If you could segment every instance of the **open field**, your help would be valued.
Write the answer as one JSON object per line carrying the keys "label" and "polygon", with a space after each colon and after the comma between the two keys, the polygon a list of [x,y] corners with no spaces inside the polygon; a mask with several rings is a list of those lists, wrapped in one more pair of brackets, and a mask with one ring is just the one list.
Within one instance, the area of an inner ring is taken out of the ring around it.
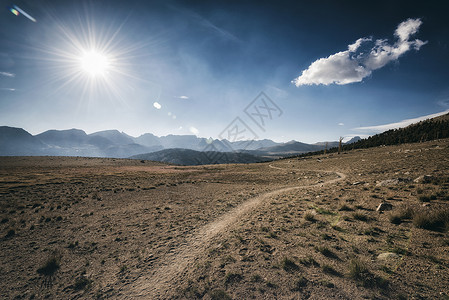
{"label": "open field", "polygon": [[[172,166],[148,161],[92,158],[36,157],[0,157],[0,299],[74,299],[83,298],[140,299],[193,298],[216,299],[423,299],[449,299],[449,139],[430,142],[350,151],[346,153],[280,160],[275,162],[246,165],[218,165],[187,167]],[[375,209],[383,200],[392,205],[392,209],[380,213]]]}

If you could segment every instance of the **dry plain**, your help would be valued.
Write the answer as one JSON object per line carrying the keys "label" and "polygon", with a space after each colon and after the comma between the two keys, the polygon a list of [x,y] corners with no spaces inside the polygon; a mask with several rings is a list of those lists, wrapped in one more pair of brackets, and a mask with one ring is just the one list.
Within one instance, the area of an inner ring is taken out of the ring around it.
{"label": "dry plain", "polygon": [[[116,159],[65,157],[0,157],[0,299],[327,299],[449,299],[449,236],[448,232],[449,200],[449,139],[429,142],[349,151],[344,153],[285,159],[267,163],[239,165],[176,166],[147,161]],[[380,212],[375,209],[385,201],[391,210]]]}

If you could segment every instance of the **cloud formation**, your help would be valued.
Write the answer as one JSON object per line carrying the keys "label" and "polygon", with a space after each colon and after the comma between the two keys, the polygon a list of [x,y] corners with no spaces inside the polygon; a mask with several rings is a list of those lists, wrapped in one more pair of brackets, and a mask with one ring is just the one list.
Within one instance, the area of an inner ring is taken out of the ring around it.
{"label": "cloud formation", "polygon": [[403,120],[398,122],[381,125],[374,126],[360,127],[355,128],[352,130],[373,134],[379,133],[392,129],[402,128],[414,123],[433,118],[449,113],[449,109],[442,112],[437,113],[423,116],[415,118]]}
{"label": "cloud formation", "polygon": [[0,71],[0,75],[8,77],[15,77],[15,74],[13,73],[8,72],[4,72]]}
{"label": "cloud formation", "polygon": [[419,18],[415,19],[409,19],[399,24],[394,33],[396,40],[393,44],[389,44],[387,39],[378,39],[374,41],[372,38],[360,38],[352,44],[348,45],[348,49],[331,55],[326,58],[321,58],[312,63],[306,70],[303,70],[301,75],[292,81],[297,87],[304,85],[327,85],[332,84],[343,85],[356,82],[360,82],[366,77],[370,75],[373,71],[383,67],[390,62],[398,60],[401,55],[412,49],[418,50],[427,43],[418,39],[410,40],[411,36],[418,32],[422,22]]}

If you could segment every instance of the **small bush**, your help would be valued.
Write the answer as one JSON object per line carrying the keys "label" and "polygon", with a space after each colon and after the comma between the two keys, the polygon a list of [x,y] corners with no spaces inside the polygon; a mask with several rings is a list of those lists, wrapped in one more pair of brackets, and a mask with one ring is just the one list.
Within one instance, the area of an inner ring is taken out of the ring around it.
{"label": "small bush", "polygon": [[259,282],[263,281],[262,277],[258,274],[256,274],[252,276],[251,279],[252,282]]}
{"label": "small bush", "polygon": [[79,276],[75,281],[74,285],[72,286],[74,290],[78,291],[81,290],[86,289],[90,286],[91,282],[91,280],[90,280],[84,276]]}
{"label": "small bush", "polygon": [[315,222],[316,220],[314,214],[311,212],[306,212],[304,216],[304,218],[306,221]]}
{"label": "small bush", "polygon": [[299,266],[292,260],[288,258],[284,258],[282,262],[282,267],[285,271],[289,272],[293,272],[299,270]]}
{"label": "small bush", "polygon": [[340,211],[353,211],[353,209],[345,204],[341,206],[339,210]]}
{"label": "small bush", "polygon": [[54,274],[60,267],[60,258],[55,255],[52,255],[45,263],[43,266],[37,269],[37,273],[42,274],[40,275],[50,276],[54,275]]}
{"label": "small bush", "polygon": [[368,217],[364,214],[360,213],[355,213],[352,215],[355,220],[363,221],[364,222],[368,221]]}
{"label": "small bush", "polygon": [[327,265],[323,265],[322,268],[323,272],[327,273],[328,274],[337,276],[341,274],[332,267],[333,266]]}
{"label": "small bush", "polygon": [[226,285],[231,284],[238,282],[240,282],[243,278],[243,276],[241,274],[237,273],[231,273],[233,272],[226,274],[225,279],[225,283]]}
{"label": "small bush", "polygon": [[210,296],[212,300],[230,300],[232,299],[224,290],[220,289],[216,289],[210,293]]}
{"label": "small bush", "polygon": [[300,291],[308,284],[308,280],[302,275],[300,275],[298,279],[299,280],[296,280],[294,287],[292,290],[295,291]]}
{"label": "small bush", "polygon": [[416,212],[413,218],[413,223],[415,227],[429,230],[438,231],[443,231],[448,229],[449,225],[449,210],[448,209],[444,210],[423,210]]}
{"label": "small bush", "polygon": [[335,215],[335,213],[329,210],[322,208],[318,208],[320,207],[316,208],[317,213],[321,214],[330,215]]}
{"label": "small bush", "polygon": [[419,199],[419,201],[424,202],[430,202],[431,198],[428,196],[420,196]]}
{"label": "small bush", "polygon": [[396,224],[397,225],[401,223],[402,223],[402,217],[401,219],[400,215],[396,214],[391,214],[389,217],[389,219],[392,224]]}
{"label": "small bush", "polygon": [[330,258],[337,258],[337,256],[328,248],[324,246],[318,246],[314,248],[323,255]]}
{"label": "small bush", "polygon": [[14,229],[10,229],[5,236],[5,238],[9,238],[15,235],[15,231]]}
{"label": "small bush", "polygon": [[348,269],[349,269],[349,277],[356,280],[363,280],[369,272],[369,271],[365,264],[359,260],[357,259],[352,259],[350,262]]}
{"label": "small bush", "polygon": [[299,260],[301,264],[303,264],[305,266],[319,266],[318,262],[316,262],[316,261],[313,257],[309,256],[305,257],[304,257]]}

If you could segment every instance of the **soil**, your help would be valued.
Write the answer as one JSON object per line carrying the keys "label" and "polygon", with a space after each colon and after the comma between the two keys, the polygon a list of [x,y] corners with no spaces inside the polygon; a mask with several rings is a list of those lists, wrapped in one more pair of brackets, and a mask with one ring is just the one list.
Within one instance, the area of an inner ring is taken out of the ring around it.
{"label": "soil", "polygon": [[[446,299],[449,295],[449,235],[446,227],[423,229],[416,225],[415,217],[402,217],[398,223],[393,217],[405,211],[415,211],[414,216],[449,210],[448,188],[449,144],[447,140],[349,151],[344,153],[278,160],[274,162],[244,165],[218,165],[183,167],[147,161],[115,159],[68,157],[0,157],[0,298],[7,299],[262,299]],[[383,201],[391,204],[393,209],[381,212],[375,210]],[[427,180],[414,180],[425,174]]]}

